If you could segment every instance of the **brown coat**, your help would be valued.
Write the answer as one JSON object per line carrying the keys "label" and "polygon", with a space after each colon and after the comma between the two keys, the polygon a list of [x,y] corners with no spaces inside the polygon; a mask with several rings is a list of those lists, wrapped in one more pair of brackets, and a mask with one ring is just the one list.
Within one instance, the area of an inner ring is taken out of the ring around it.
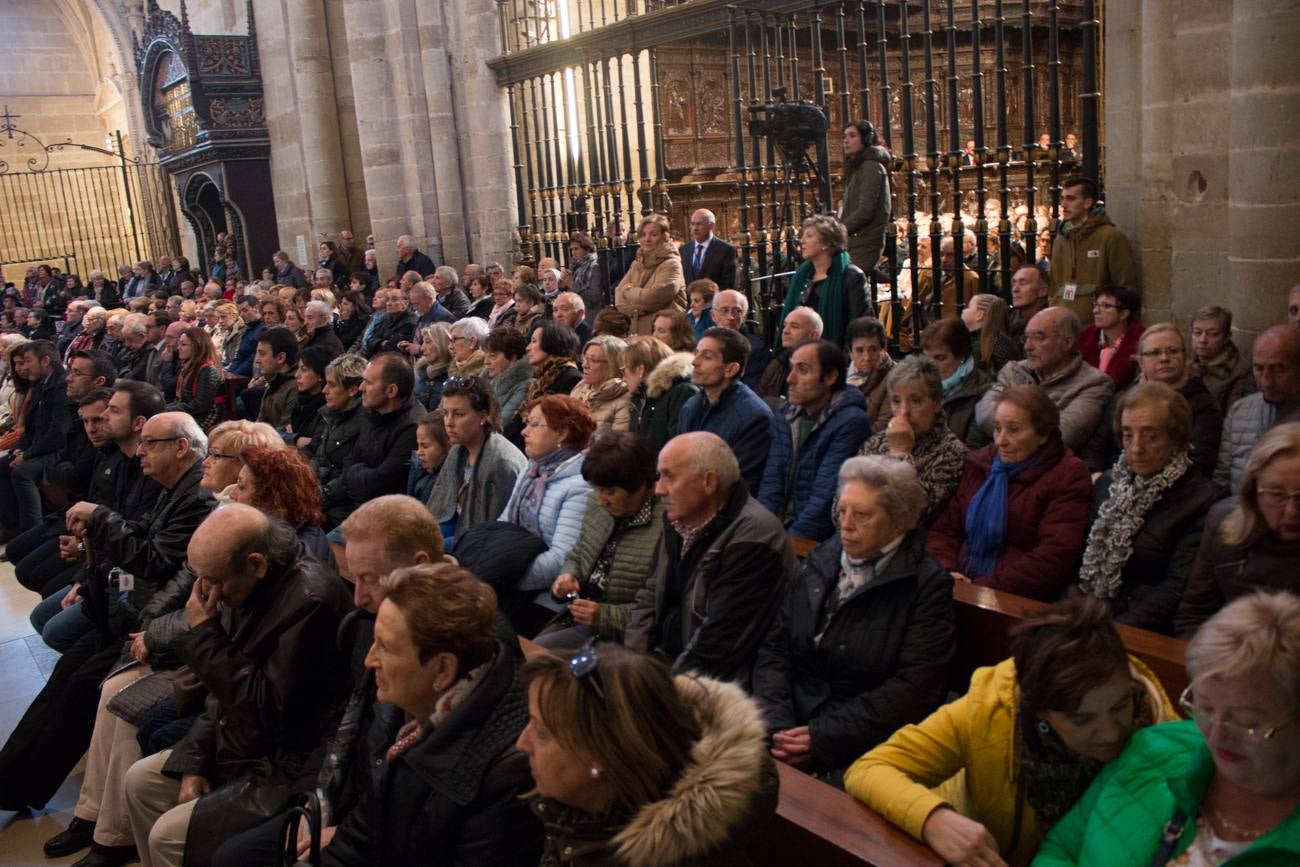
{"label": "brown coat", "polygon": [[685,311],[687,307],[684,277],[679,253],[672,243],[663,243],[657,250],[648,254],[638,249],[635,259],[615,290],[615,301],[617,308],[631,319],[631,334],[652,335],[655,314],[661,310],[672,307]]}
{"label": "brown coat", "polygon": [[617,430],[624,431],[629,429],[630,420],[629,411],[631,396],[626,384],[620,379],[609,379],[598,388],[593,388],[583,381],[576,385],[570,395],[588,407],[597,422],[597,431]]}

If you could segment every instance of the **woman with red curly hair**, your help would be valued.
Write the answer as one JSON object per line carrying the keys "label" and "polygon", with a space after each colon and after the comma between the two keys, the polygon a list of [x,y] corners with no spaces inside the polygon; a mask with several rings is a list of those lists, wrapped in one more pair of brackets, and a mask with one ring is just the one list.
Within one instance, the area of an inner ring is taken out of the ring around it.
{"label": "woman with red curly hair", "polygon": [[541,537],[548,548],[535,558],[514,588],[524,596],[535,595],[532,616],[516,618],[517,625],[535,625],[536,629],[523,629],[531,638],[562,606],[552,598],[549,589],[561,572],[564,559],[577,541],[585,516],[591,488],[582,475],[584,454],[597,423],[586,405],[567,395],[548,395],[525,403],[523,436],[529,464],[518,476],[514,489],[500,520],[516,524]]}
{"label": "woman with red curly hair", "polygon": [[279,517],[297,530],[297,535],[310,553],[323,563],[333,567],[334,560],[321,525],[324,520],[319,483],[308,461],[295,449],[277,449],[255,446],[242,450],[243,465],[231,494],[233,500]]}

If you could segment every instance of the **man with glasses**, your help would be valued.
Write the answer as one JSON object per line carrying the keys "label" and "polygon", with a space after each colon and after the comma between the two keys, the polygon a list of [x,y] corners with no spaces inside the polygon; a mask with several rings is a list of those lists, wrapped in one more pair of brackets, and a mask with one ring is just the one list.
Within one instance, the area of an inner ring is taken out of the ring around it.
{"label": "man with glasses", "polygon": [[764,371],[773,358],[773,352],[754,326],[747,319],[749,304],[745,295],[733,289],[725,289],[715,295],[712,308],[713,319],[716,326],[729,328],[742,334],[749,341],[750,349],[745,368],[740,378],[742,382],[753,390],[757,391]]}
{"label": "man with glasses", "polygon": [[991,438],[993,430],[993,413],[1000,395],[1011,386],[1023,384],[1037,385],[1051,398],[1060,412],[1059,426],[1065,446],[1075,451],[1079,451],[1094,433],[1114,390],[1114,382],[1098,369],[1084,363],[1079,348],[1081,326],[1078,318],[1070,308],[1052,307],[1036,314],[1026,328],[1025,360],[1009,362],[999,371],[998,378],[981,399],[976,408],[976,422]]}
{"label": "man with glasses", "polygon": [[1257,338],[1253,347],[1253,372],[1259,391],[1240,399],[1230,408],[1225,418],[1214,481],[1234,493],[1238,492],[1243,471],[1250,453],[1261,435],[1276,425],[1300,420],[1300,329],[1286,324],[1271,327]]}
{"label": "man with glasses", "polygon": [[[161,494],[150,500],[138,517],[114,510],[111,506],[82,501],[69,508],[65,518],[70,532],[83,540],[93,566],[79,573],[81,587],[74,599],[85,597],[92,627],[65,650],[45,687],[38,694],[0,753],[0,809],[41,808],[49,800],[84,753],[90,741],[99,697],[97,688],[121,656],[125,639],[138,629],[139,613],[182,566],[191,535],[215,505],[211,495],[199,485],[208,440],[193,418],[186,413],[166,412],[151,416],[140,428],[138,451],[141,473],[161,488]],[[123,393],[142,386],[119,382],[109,406],[109,429],[120,429]]]}

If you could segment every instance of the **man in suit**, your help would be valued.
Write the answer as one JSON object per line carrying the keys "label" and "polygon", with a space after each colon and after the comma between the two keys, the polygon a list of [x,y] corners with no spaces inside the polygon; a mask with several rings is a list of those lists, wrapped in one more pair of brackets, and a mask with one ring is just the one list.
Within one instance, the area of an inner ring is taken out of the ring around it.
{"label": "man in suit", "polygon": [[714,235],[716,219],[713,213],[706,209],[700,209],[691,214],[690,225],[692,240],[682,244],[679,249],[686,284],[698,279],[707,277],[717,283],[720,289],[734,289],[736,284],[737,253],[734,247]]}

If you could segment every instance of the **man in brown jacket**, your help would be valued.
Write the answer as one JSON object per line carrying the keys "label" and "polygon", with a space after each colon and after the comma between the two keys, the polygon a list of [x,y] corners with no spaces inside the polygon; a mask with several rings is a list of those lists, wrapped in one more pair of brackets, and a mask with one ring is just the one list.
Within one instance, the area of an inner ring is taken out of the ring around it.
{"label": "man in brown jacket", "polygon": [[1066,180],[1061,197],[1062,224],[1051,250],[1052,306],[1069,306],[1082,321],[1090,321],[1095,293],[1106,286],[1121,285],[1133,289],[1138,289],[1138,273],[1131,246],[1127,238],[1111,221],[1099,199],[1098,185],[1090,178],[1076,176]]}

